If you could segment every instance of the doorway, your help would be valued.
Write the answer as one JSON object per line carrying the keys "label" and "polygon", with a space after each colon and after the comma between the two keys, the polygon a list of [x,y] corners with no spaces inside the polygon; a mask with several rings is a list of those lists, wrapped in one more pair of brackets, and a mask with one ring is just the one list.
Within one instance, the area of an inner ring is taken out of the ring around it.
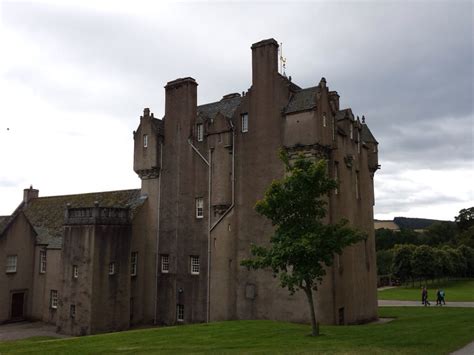
{"label": "doorway", "polygon": [[17,293],[12,293],[11,302],[11,320],[22,320],[24,317],[24,308],[25,292],[15,292]]}

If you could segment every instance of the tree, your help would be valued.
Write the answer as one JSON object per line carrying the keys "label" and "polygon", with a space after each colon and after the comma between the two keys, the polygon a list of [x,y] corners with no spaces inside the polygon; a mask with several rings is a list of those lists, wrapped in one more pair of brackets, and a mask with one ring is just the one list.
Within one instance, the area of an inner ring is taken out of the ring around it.
{"label": "tree", "polygon": [[406,282],[410,277],[413,281],[412,262],[412,256],[414,251],[415,245],[403,244],[405,245],[396,245],[394,249],[392,269],[394,276],[398,277],[402,282]]}
{"label": "tree", "polygon": [[306,296],[310,312],[313,336],[319,335],[319,325],[316,320],[313,299],[313,293],[326,274],[326,268],[332,265],[335,254],[340,254],[345,247],[366,238],[365,234],[347,226],[347,220],[342,220],[334,224],[327,224],[323,221],[326,215],[327,196],[337,185],[336,181],[328,177],[326,160],[312,161],[300,155],[291,163],[287,154],[281,150],[280,157],[285,166],[286,174],[283,179],[272,182],[265,194],[263,199],[257,202],[255,208],[258,213],[270,219],[275,228],[268,247],[252,245],[251,250],[253,258],[241,261],[242,265],[255,269],[270,268],[279,278],[281,287],[287,288],[291,295],[302,288]]}
{"label": "tree", "polygon": [[460,230],[466,230],[473,226],[474,226],[474,207],[470,207],[470,208],[459,210],[459,215],[455,217],[455,221],[457,224]]}
{"label": "tree", "polygon": [[418,277],[420,279],[424,279],[425,281],[429,278],[433,277],[435,273],[436,266],[435,260],[435,256],[432,248],[426,245],[420,245],[415,248],[412,257],[412,269],[413,275]]}
{"label": "tree", "polygon": [[391,270],[393,262],[393,250],[381,250],[377,251],[377,272],[379,276],[387,275],[391,274],[392,270]]}

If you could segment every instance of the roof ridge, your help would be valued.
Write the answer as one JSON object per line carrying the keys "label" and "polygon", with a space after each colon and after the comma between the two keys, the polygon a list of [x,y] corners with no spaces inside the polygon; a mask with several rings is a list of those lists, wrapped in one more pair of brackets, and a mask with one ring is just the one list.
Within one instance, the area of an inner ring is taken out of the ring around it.
{"label": "roof ridge", "polygon": [[57,195],[45,196],[34,198],[35,200],[40,199],[58,198],[61,197],[77,196],[82,195],[80,196],[86,195],[101,194],[106,193],[123,192],[140,191],[140,189],[126,189],[124,190],[120,190],[100,191],[83,193],[69,194],[61,195]]}

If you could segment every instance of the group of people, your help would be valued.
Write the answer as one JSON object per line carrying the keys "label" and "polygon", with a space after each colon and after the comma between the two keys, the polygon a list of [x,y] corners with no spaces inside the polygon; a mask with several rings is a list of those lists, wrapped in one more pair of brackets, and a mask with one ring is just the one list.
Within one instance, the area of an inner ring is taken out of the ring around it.
{"label": "group of people", "polygon": [[[436,298],[436,305],[439,306],[445,305],[445,293],[443,289],[437,289]],[[429,306],[430,304],[430,302],[428,300],[428,291],[426,287],[427,286],[423,286],[422,291],[422,304],[425,306]]]}

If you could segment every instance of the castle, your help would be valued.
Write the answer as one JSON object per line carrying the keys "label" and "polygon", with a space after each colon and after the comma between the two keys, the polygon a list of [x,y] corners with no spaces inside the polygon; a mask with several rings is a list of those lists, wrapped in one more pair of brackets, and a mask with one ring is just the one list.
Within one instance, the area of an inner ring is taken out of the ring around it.
{"label": "castle", "polygon": [[350,109],[340,109],[338,92],[329,90],[323,77],[316,86],[303,89],[278,72],[278,44],[273,38],[252,44],[252,85],[246,93],[224,95],[220,101],[197,106],[197,81],[189,77],[168,82],[165,88],[165,115],[159,120],[146,108],[134,135],[134,170],[141,179],[141,189],[63,196],[39,197],[38,189],[25,189],[23,201],[10,216],[0,217],[0,258],[5,264],[5,270],[0,273],[0,323],[20,319],[36,319],[56,324],[59,332],[80,335],[125,329],[140,324],[173,324],[238,319],[268,319],[310,323],[307,303],[303,294],[289,295],[287,290],[280,288],[271,271],[253,270],[240,266],[240,261],[250,256],[250,243],[267,244],[273,229],[270,222],[255,212],[254,206],[272,180],[283,176],[284,169],[277,152],[283,147],[291,155],[301,153],[317,159],[324,158],[329,161],[329,173],[340,185],[328,198],[328,224],[345,218],[369,235],[367,240],[346,248],[329,270],[315,297],[317,318],[324,324],[349,324],[365,322],[377,318],[376,273],[373,213],[374,196],[373,177],[378,168],[377,143],[365,122],[354,115]]}

